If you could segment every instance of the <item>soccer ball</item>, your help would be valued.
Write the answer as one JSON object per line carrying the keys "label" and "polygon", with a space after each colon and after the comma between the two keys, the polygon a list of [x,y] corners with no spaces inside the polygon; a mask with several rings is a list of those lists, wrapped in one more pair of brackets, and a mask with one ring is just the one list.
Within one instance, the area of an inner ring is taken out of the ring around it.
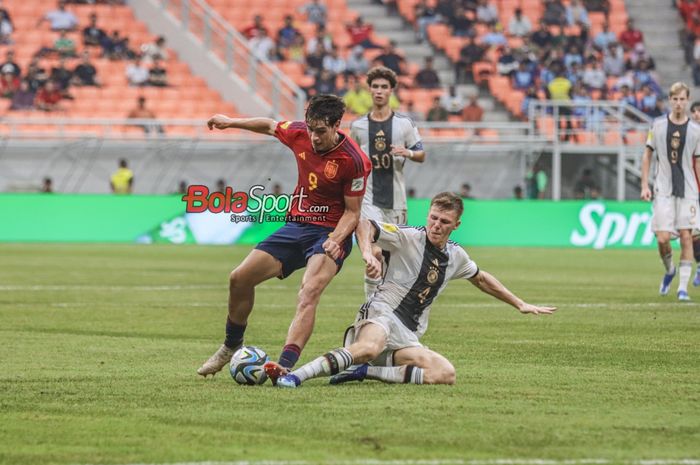
{"label": "soccer ball", "polygon": [[262,349],[252,346],[243,346],[234,353],[230,363],[230,372],[232,377],[238,384],[245,385],[257,385],[262,384],[266,381],[267,376],[263,368],[264,364],[269,361],[269,357]]}

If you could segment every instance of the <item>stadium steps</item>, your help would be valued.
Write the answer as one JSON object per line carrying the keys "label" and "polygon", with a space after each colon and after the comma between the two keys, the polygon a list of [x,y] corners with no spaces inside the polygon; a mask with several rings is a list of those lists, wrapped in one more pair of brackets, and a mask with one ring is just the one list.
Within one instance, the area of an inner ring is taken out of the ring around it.
{"label": "stadium steps", "polygon": [[[679,38],[679,33],[684,26],[678,11],[670,6],[670,2],[655,0],[624,0],[630,17],[634,20],[636,25],[644,34],[646,48],[654,59],[656,64],[656,71],[659,77],[662,88],[666,91],[671,84],[677,81],[683,81],[692,85],[690,71],[685,64],[684,55]],[[691,95],[699,95],[700,89],[695,92],[691,91]]]}

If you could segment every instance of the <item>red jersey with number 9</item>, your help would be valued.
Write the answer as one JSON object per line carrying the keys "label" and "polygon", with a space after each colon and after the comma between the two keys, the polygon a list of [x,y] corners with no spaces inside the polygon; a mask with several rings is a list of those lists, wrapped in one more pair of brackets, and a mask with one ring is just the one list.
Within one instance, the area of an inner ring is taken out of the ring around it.
{"label": "red jersey with number 9", "polygon": [[[371,170],[371,163],[366,155],[353,140],[339,130],[340,142],[330,150],[321,155],[314,151],[305,122],[295,121],[279,122],[275,130],[275,135],[282,143],[290,148],[294,153],[298,169],[298,181],[294,192],[297,196],[288,209],[288,219],[296,222],[309,223],[335,228],[345,210],[344,196],[360,197],[365,194],[366,182]],[[299,200],[301,192],[304,196]]]}

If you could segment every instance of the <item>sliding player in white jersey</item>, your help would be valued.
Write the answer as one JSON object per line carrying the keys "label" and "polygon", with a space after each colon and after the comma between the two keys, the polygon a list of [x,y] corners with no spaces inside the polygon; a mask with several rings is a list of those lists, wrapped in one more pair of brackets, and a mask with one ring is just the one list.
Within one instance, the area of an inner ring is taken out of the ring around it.
{"label": "sliding player in white jersey", "polygon": [[[370,113],[352,122],[350,135],[370,158],[372,168],[362,206],[361,216],[366,219],[395,224],[405,224],[407,219],[406,190],[403,169],[407,159],[421,164],[425,159],[425,153],[420,136],[414,122],[407,115],[393,112],[390,107],[390,99],[398,81],[395,73],[388,68],[380,66],[371,69],[367,75],[367,83],[371,93],[373,104]],[[378,281],[365,275],[365,291],[368,298],[374,292]]]}
{"label": "sliding player in white jersey", "polygon": [[440,384],[454,384],[456,377],[455,369],[445,357],[423,346],[419,341],[427,328],[431,305],[451,279],[466,279],[481,290],[515,307],[522,313],[551,314],[557,308],[537,306],[525,302],[513,294],[494,277],[479,268],[459,245],[448,240],[450,233],[459,226],[463,207],[461,198],[453,193],[440,193],[432,199],[426,227],[416,228],[361,219],[356,232],[369,275],[377,276],[382,269],[372,250],[373,242],[391,254],[382,281],[373,295],[361,308],[355,323],[346,334],[345,347],[336,349],[277,379],[277,387],[295,388],[309,378],[332,375],[331,384],[368,379],[376,379],[391,383]]}
{"label": "sliding player in white jersey", "polygon": [[656,234],[659,252],[665,271],[659,291],[662,296],[668,294],[671,283],[676,273],[670,241],[673,234],[679,233],[681,245],[681,254],[678,270],[680,275],[677,293],[678,300],[690,300],[687,291],[687,287],[692,271],[693,250],[692,231],[700,227],[698,193],[698,179],[700,175],[700,126],[690,120],[686,113],[689,95],[689,88],[685,83],[677,82],[670,87],[669,94],[671,112],[667,115],[655,119],[652,124],[642,161],[641,186],[641,199],[648,201],[653,198],[648,182],[652,155],[657,163],[654,184],[652,229]]}

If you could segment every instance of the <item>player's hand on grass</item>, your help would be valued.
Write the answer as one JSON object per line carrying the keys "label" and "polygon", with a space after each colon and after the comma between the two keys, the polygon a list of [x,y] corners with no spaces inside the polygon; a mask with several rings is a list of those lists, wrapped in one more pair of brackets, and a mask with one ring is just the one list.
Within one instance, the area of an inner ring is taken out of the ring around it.
{"label": "player's hand on grass", "polygon": [[371,253],[363,254],[363,259],[366,264],[366,273],[369,278],[374,279],[378,279],[381,275],[382,267],[381,262]]}
{"label": "player's hand on grass", "polygon": [[646,201],[650,201],[652,196],[651,191],[648,186],[644,186],[641,190],[641,194],[640,196],[642,200]]}
{"label": "player's hand on grass", "polygon": [[326,254],[331,258],[335,260],[341,257],[342,250],[341,246],[332,238],[328,238],[323,244],[323,248]]}
{"label": "player's hand on grass", "polygon": [[207,123],[208,128],[211,130],[214,128],[219,129],[224,129],[228,128],[228,124],[231,120],[227,116],[220,114],[216,114],[209,119]]}
{"label": "player's hand on grass", "polygon": [[529,313],[536,314],[551,314],[558,309],[555,307],[550,307],[538,306],[527,303],[523,303],[519,310],[521,313],[525,314]]}

